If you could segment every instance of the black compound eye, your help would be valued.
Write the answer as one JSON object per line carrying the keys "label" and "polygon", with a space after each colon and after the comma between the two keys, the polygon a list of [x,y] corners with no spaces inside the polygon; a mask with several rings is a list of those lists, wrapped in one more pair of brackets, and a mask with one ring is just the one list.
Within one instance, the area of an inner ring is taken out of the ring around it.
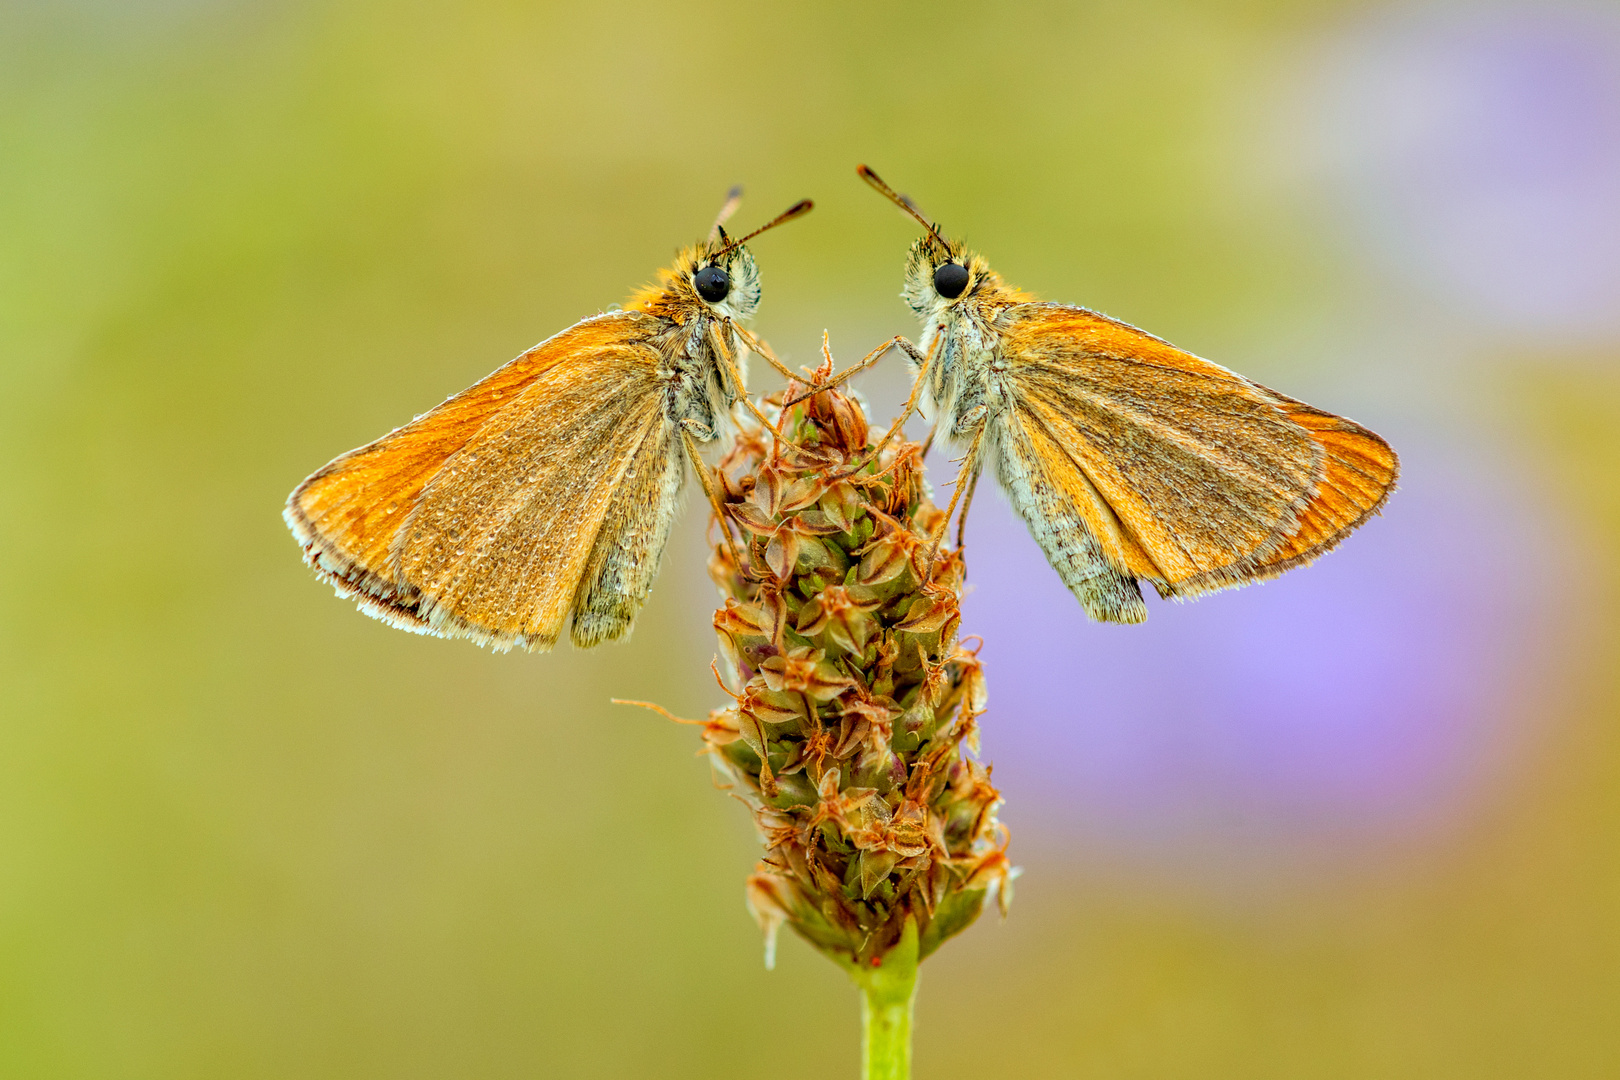
{"label": "black compound eye", "polygon": [[711,303],[717,303],[725,299],[730,290],[731,282],[728,273],[720,267],[711,265],[697,272],[693,279],[696,288],[702,298]]}
{"label": "black compound eye", "polygon": [[937,268],[933,277],[934,287],[939,295],[948,299],[959,298],[967,288],[969,281],[969,274],[965,266],[949,261]]}

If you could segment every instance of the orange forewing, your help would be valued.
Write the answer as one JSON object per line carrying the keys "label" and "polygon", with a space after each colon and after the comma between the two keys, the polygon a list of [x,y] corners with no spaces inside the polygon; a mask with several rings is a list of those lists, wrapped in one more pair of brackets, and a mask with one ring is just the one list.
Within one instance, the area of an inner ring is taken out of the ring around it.
{"label": "orange forewing", "polygon": [[1398,456],[1383,438],[1354,422],[1272,391],[1291,420],[1304,428],[1325,451],[1325,474],[1291,534],[1275,549],[1209,577],[1180,582],[1172,591],[1174,595],[1191,595],[1253,580],[1264,580],[1310,562],[1329,551],[1381,508],[1394,488],[1399,472]]}
{"label": "orange forewing", "polygon": [[1151,335],[1083,309],[1037,302],[1013,307],[998,322],[1016,408],[1050,477],[1068,494],[1113,563],[1125,572],[1171,588],[1276,551],[1293,531],[1324,478],[1326,452],[1303,426],[1290,420],[1274,395],[1221,367],[1180,350]]}
{"label": "orange forewing", "polygon": [[[368,612],[407,629],[466,636],[498,645],[550,643],[561,624],[625,463],[636,453],[658,409],[657,351],[646,343],[658,324],[644,315],[624,311],[588,319],[547,340],[409,424],[328,464],[295,489],[284,513],[312,566],[344,594],[354,596]],[[531,526],[544,513],[547,542],[526,552],[500,524],[522,514]],[[529,593],[494,600],[466,578],[472,567],[490,568],[505,587],[530,586]],[[598,425],[588,431],[567,426],[587,416]],[[461,554],[446,528],[459,526]],[[474,491],[488,503],[475,507],[466,496]],[[493,538],[499,542],[492,553],[478,544]]]}

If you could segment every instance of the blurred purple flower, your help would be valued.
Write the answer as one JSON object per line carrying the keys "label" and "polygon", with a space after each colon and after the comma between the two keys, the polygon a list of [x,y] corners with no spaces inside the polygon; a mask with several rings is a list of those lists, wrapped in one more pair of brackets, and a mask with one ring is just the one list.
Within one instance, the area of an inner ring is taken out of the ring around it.
{"label": "blurred purple flower", "polygon": [[1333,43],[1324,62],[1310,75],[1318,86],[1300,120],[1348,211],[1343,217],[1353,237],[1395,276],[1456,304],[1485,328],[1603,338],[1620,329],[1620,69],[1620,13],[1611,6],[1533,5],[1457,5],[1386,16]]}
{"label": "blurred purple flower", "polygon": [[983,634],[991,699],[985,743],[1020,843],[1062,842],[1179,870],[1299,863],[1359,847],[1376,850],[1426,835],[1455,821],[1515,746],[1526,698],[1546,676],[1553,618],[1566,616],[1554,552],[1568,550],[1524,492],[1504,487],[1506,473],[1452,468],[1441,455],[1408,446],[1401,488],[1385,512],[1320,562],[1272,582],[1183,604],[1154,603],[1145,627],[1091,625],[1001,498],[983,497],[970,517],[969,584],[962,631]]}

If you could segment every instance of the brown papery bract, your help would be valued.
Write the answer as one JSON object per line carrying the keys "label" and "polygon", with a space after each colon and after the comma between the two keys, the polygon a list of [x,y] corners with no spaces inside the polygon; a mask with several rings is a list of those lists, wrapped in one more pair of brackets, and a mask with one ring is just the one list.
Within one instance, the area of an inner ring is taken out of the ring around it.
{"label": "brown papery bract", "polygon": [[[924,496],[920,446],[894,441],[880,458],[845,476],[872,449],[866,414],[856,401],[836,391],[825,391],[790,407],[778,422],[793,446],[758,428],[742,430],[720,464],[723,507],[741,543],[715,545],[709,568],[725,599],[714,620],[734,701],[703,726],[703,737],[723,783],[750,808],[767,850],[747,882],[747,899],[766,934],[768,963],[782,923],[832,958],[855,969],[880,964],[914,919],[920,957],[972,923],[992,897],[1006,910],[1013,876],[989,767],[976,760],[978,718],[985,708],[985,679],[975,651],[958,642],[963,565],[956,551],[944,551],[923,565],[942,513]],[[826,383],[833,370],[829,355],[811,385]],[[808,387],[792,385],[775,402],[791,401]]]}

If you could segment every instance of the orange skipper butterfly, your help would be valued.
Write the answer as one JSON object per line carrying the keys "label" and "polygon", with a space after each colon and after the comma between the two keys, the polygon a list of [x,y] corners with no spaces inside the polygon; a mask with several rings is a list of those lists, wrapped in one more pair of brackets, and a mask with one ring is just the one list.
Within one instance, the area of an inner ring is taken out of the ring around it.
{"label": "orange skipper butterfly", "polygon": [[757,413],[747,396],[742,362],[752,350],[792,377],[760,342],[738,324],[754,314],[761,296],[758,268],[744,241],[812,209],[807,199],[741,239],[727,239],[723,227],[741,192],[733,191],[707,241],[679,251],[674,263],[620,309],[584,319],[526,352],[407,425],[335,459],[300,484],[288,498],[283,516],[315,573],[370,615],[410,632],[469,639],[496,649],[549,650],[567,625],[576,646],[593,646],[625,635],[649,592],[677,509],[687,456],[714,504],[711,476],[697,454],[697,445],[717,440],[739,400]]}
{"label": "orange skipper butterfly", "polygon": [[1285,396],[1127,324],[1081,307],[1040,301],[1004,282],[978,254],[943,236],[934,224],[863,165],[861,177],[918,221],[926,232],[909,250],[902,296],[923,323],[917,346],[898,338],[918,379],[904,417],[925,397],[939,432],[967,450],[945,521],[966,489],[963,519],[984,458],[992,459],[1001,486],[1053,566],[1092,619],[1137,624],[1148,616],[1138,583],[1146,580],[1165,598],[1188,598],[1273,577],[1329,551],[1385,504],[1398,476],[1398,456],[1381,437],[1354,422]]}

